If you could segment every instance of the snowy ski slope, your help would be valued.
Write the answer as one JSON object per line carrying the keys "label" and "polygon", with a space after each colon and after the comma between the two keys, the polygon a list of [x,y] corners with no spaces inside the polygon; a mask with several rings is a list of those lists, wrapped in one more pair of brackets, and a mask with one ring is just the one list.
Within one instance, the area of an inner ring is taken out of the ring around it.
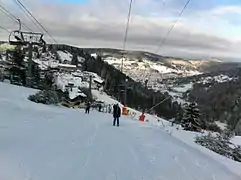
{"label": "snowy ski slope", "polygon": [[240,178],[227,169],[224,165],[220,164],[209,156],[183,142],[160,129],[151,127],[126,118],[121,118],[120,127],[113,127],[111,115],[100,113],[93,111],[88,115],[84,114],[82,110],[71,110],[66,108],[60,107],[47,106],[30,102],[25,98],[30,94],[35,92],[35,90],[0,83],[0,112],[1,116],[0,121],[0,180],[72,180],[76,179],[87,180],[154,180],[223,180],[239,180]]}

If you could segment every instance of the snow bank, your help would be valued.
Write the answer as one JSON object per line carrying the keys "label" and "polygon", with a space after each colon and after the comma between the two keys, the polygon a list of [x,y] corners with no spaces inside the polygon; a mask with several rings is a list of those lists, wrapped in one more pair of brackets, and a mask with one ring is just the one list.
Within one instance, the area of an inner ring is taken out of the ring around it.
{"label": "snow bank", "polygon": [[92,94],[94,98],[96,98],[97,101],[101,101],[107,104],[114,104],[119,103],[119,102],[115,100],[106,94],[105,92],[101,93],[100,91],[96,90],[92,90]]}
{"label": "snow bank", "polygon": [[[152,128],[156,128],[160,130],[166,131],[169,135],[178,139],[189,146],[201,152],[223,165],[231,171],[241,177],[241,170],[240,172],[241,167],[241,163],[232,160],[216,153],[210,150],[195,143],[195,138],[204,134],[197,132],[184,131],[180,125],[176,125],[175,123],[173,127],[171,122],[153,115],[147,114],[145,114],[146,118],[145,117],[146,122],[142,122],[142,126],[147,126]],[[131,108],[131,111],[135,112],[135,116],[131,117],[133,119],[138,122],[140,114],[142,113]],[[241,137],[236,137],[232,139],[233,143],[239,145],[237,144],[241,144]],[[206,135],[209,132],[205,132]]]}
{"label": "snow bank", "polygon": [[236,145],[237,145],[241,146],[241,136],[234,136],[236,137],[232,138],[231,142]]}
{"label": "snow bank", "polygon": [[[151,123],[147,123],[150,125],[161,128],[162,129],[169,133],[170,135],[180,140],[191,147],[201,152],[218,162],[222,164],[232,172],[236,174],[241,177],[241,170],[240,172],[241,167],[241,163],[234,161],[228,158],[218,154],[210,150],[195,143],[195,138],[203,134],[196,132],[191,132],[182,130],[179,126],[174,125],[174,127],[171,126],[171,123],[164,120],[157,122],[156,123],[155,118],[153,118]],[[236,138],[236,137],[231,141],[234,142],[236,144],[241,143],[241,139],[240,137]]]}

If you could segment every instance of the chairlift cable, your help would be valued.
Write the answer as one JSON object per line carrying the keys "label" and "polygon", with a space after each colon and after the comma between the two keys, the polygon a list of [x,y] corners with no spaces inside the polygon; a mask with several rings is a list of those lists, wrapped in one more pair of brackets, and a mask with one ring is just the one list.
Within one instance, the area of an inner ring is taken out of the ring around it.
{"label": "chairlift cable", "polygon": [[177,18],[174,22],[173,24],[168,31],[166,35],[162,40],[160,46],[159,45],[156,52],[157,54],[160,50],[165,44],[169,36],[173,30],[180,19],[183,13],[189,4],[191,0],[187,0],[184,6],[179,13]]}
{"label": "chairlift cable", "polygon": [[[129,27],[130,23],[131,13],[133,0],[130,0],[129,8],[128,11],[128,15],[126,25],[125,34],[124,38],[123,51],[127,50],[126,49],[127,40],[128,36]],[[124,51],[123,54],[121,66],[121,72],[123,72],[123,65],[124,61],[123,63],[124,59]]]}
{"label": "chairlift cable", "polygon": [[[36,27],[37,27],[38,31],[41,31],[39,32],[43,33],[42,29],[40,28],[38,24],[33,20],[35,19],[32,19],[32,18],[25,10],[16,0],[14,1],[15,3],[23,12]],[[33,32],[35,31],[30,31]]]}
{"label": "chairlift cable", "polygon": [[11,31],[1,25],[0,24],[0,28],[8,32],[9,34]]}
{"label": "chairlift cable", "polygon": [[48,31],[34,16],[26,6],[19,0],[15,0],[16,2],[17,3],[24,9],[26,13],[30,15],[40,27],[44,30],[55,43],[57,43],[57,41],[55,39]]}
{"label": "chairlift cable", "polygon": [[[14,21],[18,23],[18,18],[3,6],[0,4],[0,9],[3,13]],[[26,25],[27,24],[22,23],[22,26],[27,29],[31,31],[33,30]]]}

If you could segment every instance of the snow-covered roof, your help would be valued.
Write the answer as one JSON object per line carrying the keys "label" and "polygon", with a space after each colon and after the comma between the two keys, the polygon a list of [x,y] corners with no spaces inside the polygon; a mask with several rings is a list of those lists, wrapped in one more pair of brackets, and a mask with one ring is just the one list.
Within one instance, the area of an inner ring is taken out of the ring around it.
{"label": "snow-covered roof", "polygon": [[98,83],[102,84],[104,81],[104,79],[103,79],[95,73],[86,71],[85,71],[82,73],[86,76],[90,76],[91,75],[93,77],[92,80],[97,82]]}
{"label": "snow-covered roof", "polygon": [[97,58],[97,54],[96,53],[92,53],[91,56],[92,57]]}
{"label": "snow-covered roof", "polygon": [[71,89],[73,90],[71,91],[69,91],[69,97],[71,100],[74,99],[79,96],[84,97],[88,97],[76,87]]}
{"label": "snow-covered roof", "polygon": [[70,83],[73,83],[75,87],[88,87],[89,85],[89,83],[87,82],[83,82],[81,77],[76,77],[71,74],[65,73],[57,73],[55,77],[55,84],[57,85],[58,89],[60,89],[64,92],[66,90],[66,86]]}
{"label": "snow-covered roof", "polygon": [[235,78],[230,78],[230,77],[226,75],[220,74],[221,75],[210,77],[211,76],[203,78],[202,78],[200,82],[200,83],[205,84],[209,83],[213,81],[220,83],[221,83],[233,80]]}
{"label": "snow-covered roof", "polygon": [[181,86],[173,87],[172,89],[178,92],[183,93],[184,93],[193,88],[193,83],[188,83],[190,84],[185,84]]}
{"label": "snow-covered roof", "polygon": [[92,79],[98,83],[102,84],[104,81],[104,80],[98,77],[96,77]]}
{"label": "snow-covered roof", "polygon": [[72,56],[73,58],[72,54],[66,51],[65,52],[63,51],[57,51],[58,55],[60,56],[61,62],[66,61],[67,61],[71,62],[72,60]]}
{"label": "snow-covered roof", "polygon": [[61,68],[76,68],[76,65],[66,64],[59,63],[58,66]]}

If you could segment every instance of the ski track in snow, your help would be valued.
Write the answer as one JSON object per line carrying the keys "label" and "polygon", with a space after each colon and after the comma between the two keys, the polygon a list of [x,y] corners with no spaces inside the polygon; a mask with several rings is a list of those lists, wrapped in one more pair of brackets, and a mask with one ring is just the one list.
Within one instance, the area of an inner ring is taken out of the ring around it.
{"label": "ski track in snow", "polygon": [[25,93],[25,91],[33,93],[34,91],[23,88],[0,84],[0,112],[1,116],[0,123],[0,179],[17,180],[51,180],[55,179],[62,180],[70,179],[93,180],[176,180],[184,179],[189,180],[239,180],[240,178],[233,174],[225,167],[206,155],[182,142],[165,131],[157,128],[152,128],[126,118],[122,117],[120,121],[120,127],[112,127],[112,116],[93,111],[88,115],[81,110],[72,110],[65,108],[47,106],[30,102],[26,98],[29,93]]}

